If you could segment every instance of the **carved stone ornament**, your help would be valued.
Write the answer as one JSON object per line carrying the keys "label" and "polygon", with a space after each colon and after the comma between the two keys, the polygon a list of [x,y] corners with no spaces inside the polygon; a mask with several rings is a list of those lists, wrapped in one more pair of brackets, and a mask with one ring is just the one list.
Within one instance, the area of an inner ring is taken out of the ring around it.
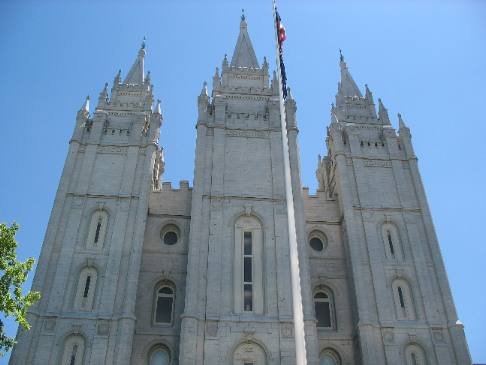
{"label": "carved stone ornament", "polygon": [[109,331],[109,322],[106,320],[99,320],[97,324],[97,334],[100,335],[104,336],[108,335]]}
{"label": "carved stone ornament", "polygon": [[217,336],[218,330],[218,322],[210,321],[206,323],[206,331],[208,335],[213,337]]}

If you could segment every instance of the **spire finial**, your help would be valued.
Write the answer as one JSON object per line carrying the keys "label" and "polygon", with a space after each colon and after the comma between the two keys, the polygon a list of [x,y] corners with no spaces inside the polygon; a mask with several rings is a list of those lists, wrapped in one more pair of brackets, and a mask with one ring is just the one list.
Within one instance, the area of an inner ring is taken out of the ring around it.
{"label": "spire finial", "polygon": [[344,57],[342,53],[342,51],[343,50],[339,49],[340,58],[340,62],[344,62]]}
{"label": "spire finial", "polygon": [[146,45],[146,38],[144,35],[141,45],[141,49],[145,49]]}
{"label": "spire finial", "polygon": [[241,21],[245,21],[246,17],[245,16],[244,9],[243,7],[241,17]]}

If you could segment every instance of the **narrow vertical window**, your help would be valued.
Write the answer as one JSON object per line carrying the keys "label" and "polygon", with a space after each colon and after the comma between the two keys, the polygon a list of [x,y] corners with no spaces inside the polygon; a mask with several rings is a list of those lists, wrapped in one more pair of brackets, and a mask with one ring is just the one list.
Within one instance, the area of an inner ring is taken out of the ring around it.
{"label": "narrow vertical window", "polygon": [[[245,215],[237,219],[235,223],[234,260],[233,284],[234,304],[234,313],[241,313],[250,312],[253,313],[263,313],[264,302],[263,281],[263,235],[262,226],[259,220],[252,216]],[[245,364],[242,360],[241,364]]]}
{"label": "narrow vertical window", "polygon": [[382,240],[383,240],[385,255],[388,259],[397,260],[403,260],[403,251],[401,245],[400,239],[399,232],[397,228],[394,224],[390,223],[385,223],[381,228]]}
{"label": "narrow vertical window", "polygon": [[70,365],[75,365],[76,358],[76,354],[78,349],[78,345],[76,344],[74,344],[71,356]]}
{"label": "narrow vertical window", "polygon": [[85,343],[83,337],[79,335],[71,335],[65,341],[61,359],[60,365],[82,365],[83,361]]}
{"label": "narrow vertical window", "polygon": [[80,273],[77,284],[76,294],[74,302],[74,308],[80,310],[92,310],[96,286],[97,274],[96,270],[92,267],[88,267],[83,269]]}
{"label": "narrow vertical window", "polygon": [[97,244],[99,240],[99,238],[102,222],[101,218],[99,218],[97,223],[96,230],[95,234],[94,243]]}
{"label": "narrow vertical window", "polygon": [[319,291],[314,296],[314,301],[315,313],[317,321],[317,327],[322,328],[333,328],[333,317],[332,313],[333,309],[331,296],[329,292]]}
{"label": "narrow vertical window", "polygon": [[244,232],[244,245],[243,268],[243,285],[244,291],[243,295],[244,299],[244,311],[249,312],[253,311],[253,270],[252,272],[253,264],[253,247],[252,232]]}
{"label": "narrow vertical window", "polygon": [[411,353],[411,357],[412,363],[414,365],[419,365],[417,361],[417,357],[415,353]]}
{"label": "narrow vertical window", "polygon": [[395,256],[394,248],[392,239],[390,231],[387,231],[387,236],[390,252],[393,257]]}
{"label": "narrow vertical window", "polygon": [[406,347],[405,351],[406,365],[426,365],[427,363],[427,359],[425,351],[417,344],[411,344]]}
{"label": "narrow vertical window", "polygon": [[401,287],[399,285],[398,289],[397,287],[398,293],[400,305],[403,308],[405,308],[405,305],[403,295],[403,291]]}
{"label": "narrow vertical window", "polygon": [[174,290],[171,286],[165,285],[158,289],[156,293],[155,304],[155,323],[164,324],[168,324],[172,323],[173,318],[174,302],[175,294]]}
{"label": "narrow vertical window", "polygon": [[89,289],[90,285],[91,277],[89,274],[86,278],[84,291],[83,294],[83,298],[87,298],[88,297]]}
{"label": "narrow vertical window", "polygon": [[86,244],[87,248],[94,248],[99,249],[103,247],[104,242],[106,234],[108,219],[108,214],[103,210],[97,210],[92,215],[89,227],[88,236]]}
{"label": "narrow vertical window", "polygon": [[408,283],[403,279],[396,279],[392,284],[393,295],[395,304],[395,309],[397,316],[399,320],[416,320],[416,315],[411,288]]}

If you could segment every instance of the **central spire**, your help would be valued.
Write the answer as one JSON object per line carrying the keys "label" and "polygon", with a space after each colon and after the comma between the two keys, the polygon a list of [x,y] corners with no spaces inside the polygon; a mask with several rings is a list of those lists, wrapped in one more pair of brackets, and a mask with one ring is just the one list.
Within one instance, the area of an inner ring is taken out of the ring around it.
{"label": "central spire", "polygon": [[231,66],[236,67],[259,68],[259,66],[249,35],[247,31],[247,25],[246,18],[243,10],[240,25],[240,31],[236,46],[235,47],[231,62]]}
{"label": "central spire", "polygon": [[145,46],[145,36],[140,47],[137,58],[134,63],[126,77],[124,81],[125,84],[132,84],[139,85],[143,84],[144,80],[144,68]]}
{"label": "central spire", "polygon": [[340,59],[341,79],[339,86],[339,92],[342,96],[351,97],[355,96],[362,97],[362,95],[354,80],[351,75],[349,71],[343,55],[341,50],[339,50],[340,55]]}

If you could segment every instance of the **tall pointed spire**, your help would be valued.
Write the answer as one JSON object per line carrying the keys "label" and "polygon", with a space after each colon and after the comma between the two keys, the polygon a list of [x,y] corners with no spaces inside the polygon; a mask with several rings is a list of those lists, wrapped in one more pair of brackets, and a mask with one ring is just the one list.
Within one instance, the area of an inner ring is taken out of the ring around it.
{"label": "tall pointed spire", "polygon": [[231,66],[236,67],[259,68],[258,60],[257,59],[249,35],[247,31],[247,25],[246,18],[243,11],[241,18],[240,27],[240,31],[231,62]]}
{"label": "tall pointed spire", "polygon": [[341,80],[339,84],[339,93],[343,96],[351,97],[355,96],[362,97],[362,95],[354,80],[351,75],[349,71],[343,55],[341,50],[339,50],[340,54],[340,62],[341,76]]}
{"label": "tall pointed spire", "polygon": [[124,81],[125,84],[134,84],[139,85],[143,84],[144,80],[144,68],[145,46],[145,36],[140,47],[137,58],[134,63],[126,77]]}

